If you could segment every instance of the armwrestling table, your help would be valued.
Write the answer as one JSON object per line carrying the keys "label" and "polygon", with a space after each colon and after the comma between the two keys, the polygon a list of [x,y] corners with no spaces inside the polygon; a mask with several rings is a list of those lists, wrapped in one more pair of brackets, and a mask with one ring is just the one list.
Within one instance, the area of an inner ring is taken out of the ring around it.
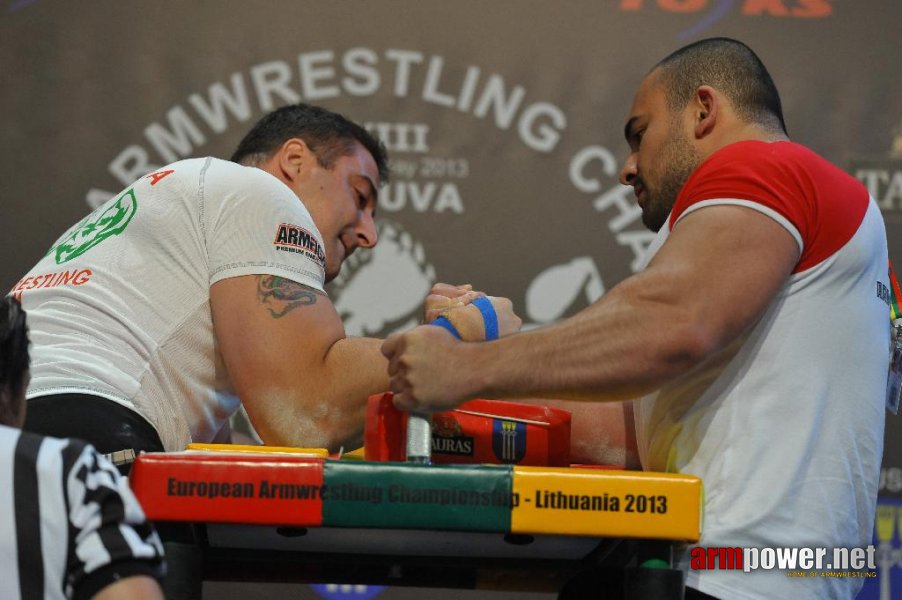
{"label": "armwrestling table", "polygon": [[165,586],[169,599],[200,598],[203,581],[263,581],[352,584],[557,592],[562,599],[588,598],[677,599],[683,596],[682,573],[671,565],[672,545],[697,541],[701,532],[702,481],[692,476],[584,468],[372,462],[293,454],[188,452],[143,454],[136,459],[129,479],[133,490],[164,540],[169,570]]}

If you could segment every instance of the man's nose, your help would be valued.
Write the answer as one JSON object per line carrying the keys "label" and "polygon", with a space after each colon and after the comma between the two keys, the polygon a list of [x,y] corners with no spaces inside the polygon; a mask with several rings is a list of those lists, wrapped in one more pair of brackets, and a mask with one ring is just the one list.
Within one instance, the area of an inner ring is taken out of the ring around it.
{"label": "man's nose", "polygon": [[637,175],[637,166],[636,155],[635,153],[631,153],[624,163],[619,175],[619,180],[621,184],[625,185],[634,186]]}
{"label": "man's nose", "polygon": [[357,242],[360,247],[367,248],[372,248],[378,243],[378,235],[373,215],[370,211],[365,210],[356,229]]}

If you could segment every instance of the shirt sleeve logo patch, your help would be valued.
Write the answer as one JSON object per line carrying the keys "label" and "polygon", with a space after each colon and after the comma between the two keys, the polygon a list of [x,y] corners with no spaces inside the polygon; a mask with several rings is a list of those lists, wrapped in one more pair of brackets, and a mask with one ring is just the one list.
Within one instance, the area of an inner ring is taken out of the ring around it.
{"label": "shirt sleeve logo patch", "polygon": [[324,269],[325,263],[325,258],[324,251],[320,243],[312,233],[301,227],[294,225],[283,223],[278,226],[274,242],[273,242],[277,250],[281,251],[304,254],[316,262]]}

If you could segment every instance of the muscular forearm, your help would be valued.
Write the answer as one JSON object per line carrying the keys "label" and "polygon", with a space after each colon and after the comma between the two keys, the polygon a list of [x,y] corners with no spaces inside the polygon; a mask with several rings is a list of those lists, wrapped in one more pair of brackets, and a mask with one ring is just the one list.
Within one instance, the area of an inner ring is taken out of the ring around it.
{"label": "muscular forearm", "polygon": [[492,397],[540,395],[586,400],[618,400],[643,395],[692,369],[740,337],[760,319],[797,262],[799,249],[794,239],[777,222],[755,211],[729,206],[701,210],[687,216],[646,270],[622,282],[597,302],[574,317],[553,326],[518,335],[479,347],[469,347],[475,380],[482,384],[478,393]]}
{"label": "muscular forearm", "polygon": [[381,393],[389,389],[389,379],[387,373],[387,362],[380,352],[381,340],[371,338],[349,337],[337,341],[328,352],[324,369],[327,386],[323,396],[328,399],[330,410],[327,416],[333,436],[333,450],[338,445],[344,445],[347,449],[362,446],[362,435],[365,423],[367,400],[371,395]]}
{"label": "muscular forearm", "polygon": [[613,289],[600,301],[572,318],[552,326],[516,335],[484,345],[468,345],[460,349],[467,354],[467,368],[476,388],[472,393],[484,397],[526,397],[539,395],[580,400],[613,401],[634,398],[656,389],[665,382],[691,369],[719,346],[717,335],[704,325],[704,320],[688,312],[685,304],[677,305],[670,302],[666,275],[659,273],[639,275]]}
{"label": "muscular forearm", "polygon": [[543,396],[582,400],[611,401],[633,398],[655,390],[686,373],[737,340],[761,318],[798,261],[799,247],[794,238],[776,221],[754,210],[732,206],[718,206],[695,211],[682,219],[645,271],[624,281],[578,315],[554,325],[482,344],[461,344],[423,328],[388,339],[381,349],[388,358],[395,405],[409,410],[445,410],[473,397],[518,398]]}
{"label": "muscular forearm", "polygon": [[361,445],[366,412],[366,401],[369,396],[387,390],[389,386],[385,359],[378,350],[382,341],[370,338],[341,338],[330,347],[318,366],[298,375],[296,385],[276,393],[279,397],[273,400],[255,403],[258,407],[254,420],[261,423],[258,432],[266,444],[323,447],[335,451],[343,445],[347,450]]}
{"label": "muscular forearm", "polygon": [[[382,341],[369,338],[347,338],[336,309],[322,292],[294,282],[270,276],[254,276],[219,282],[211,288],[211,301],[217,333],[230,376],[259,435],[267,444],[324,447],[335,450],[340,446],[359,446],[365,421],[367,397],[390,389],[387,362],[380,350]],[[425,310],[454,310],[469,327],[463,328],[464,339],[482,339],[485,335],[480,309],[465,305],[479,294],[469,292],[468,286],[458,287],[439,284],[433,288]],[[520,325],[507,299],[493,298],[491,302],[498,314],[498,331],[507,333]]]}

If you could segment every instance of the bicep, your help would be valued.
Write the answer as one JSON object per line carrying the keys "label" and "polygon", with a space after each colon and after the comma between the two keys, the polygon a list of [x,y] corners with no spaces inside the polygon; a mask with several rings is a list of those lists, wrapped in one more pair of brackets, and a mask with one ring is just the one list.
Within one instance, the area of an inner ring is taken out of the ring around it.
{"label": "bicep", "polygon": [[[691,319],[706,326],[722,347],[749,328],[759,319],[792,272],[799,259],[800,251],[797,241],[787,229],[770,217],[751,208],[729,205],[717,205],[700,209],[687,215],[677,223],[665,244],[649,265],[648,274],[658,274],[669,280],[676,301],[684,306]],[[646,283],[654,285],[654,278]]]}
{"label": "bicep", "polygon": [[332,346],[345,336],[341,321],[329,298],[322,292],[284,278],[271,275],[249,275],[227,279],[214,283],[209,292],[215,335],[231,381],[253,419],[257,399],[297,385],[299,374],[313,376]]}

